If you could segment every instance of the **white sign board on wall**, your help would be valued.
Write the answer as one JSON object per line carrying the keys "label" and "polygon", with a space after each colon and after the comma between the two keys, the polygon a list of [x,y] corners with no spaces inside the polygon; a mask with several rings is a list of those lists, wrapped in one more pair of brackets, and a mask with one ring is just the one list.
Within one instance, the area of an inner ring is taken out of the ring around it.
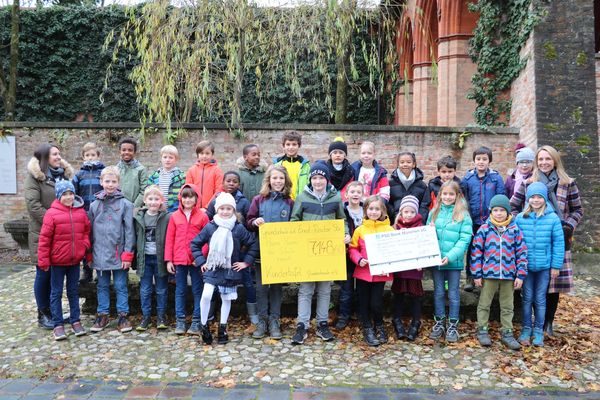
{"label": "white sign board on wall", "polygon": [[0,138],[0,194],[17,194],[17,182],[16,159],[16,142],[14,136],[5,136]]}

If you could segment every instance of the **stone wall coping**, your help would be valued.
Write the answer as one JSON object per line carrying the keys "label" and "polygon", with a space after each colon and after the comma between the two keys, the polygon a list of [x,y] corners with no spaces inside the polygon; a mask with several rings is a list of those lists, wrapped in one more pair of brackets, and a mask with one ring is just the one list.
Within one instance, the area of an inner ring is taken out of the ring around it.
{"label": "stone wall coping", "polygon": [[[218,123],[201,123],[196,122],[190,123],[172,124],[173,130],[178,128],[196,130],[208,129],[215,130],[225,130],[242,128],[246,130],[288,130],[311,131],[358,131],[381,132],[431,132],[444,133],[467,132],[489,134],[519,134],[519,128],[498,126],[485,129],[480,127],[458,127],[424,126],[374,125],[336,124],[273,124],[251,123],[234,126]],[[0,128],[77,129],[141,129],[141,124],[136,122],[34,122],[20,121],[16,122],[0,121]],[[166,129],[166,124],[147,124],[146,128],[161,129]]]}

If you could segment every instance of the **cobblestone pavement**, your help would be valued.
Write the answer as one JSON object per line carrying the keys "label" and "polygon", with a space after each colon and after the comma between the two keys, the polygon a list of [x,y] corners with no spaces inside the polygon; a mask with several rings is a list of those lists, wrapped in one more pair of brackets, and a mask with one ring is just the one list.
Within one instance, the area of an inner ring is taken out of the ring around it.
{"label": "cobblestone pavement", "polygon": [[[415,343],[398,342],[392,338],[388,344],[374,349],[364,346],[356,321],[333,342],[323,343],[311,332],[305,346],[292,346],[293,320],[284,323],[285,336],[282,341],[252,339],[245,319],[235,319],[230,326],[231,343],[224,345],[203,346],[195,336],[177,337],[172,331],[160,332],[153,328],[143,333],[134,332],[119,334],[114,320],[104,332],[80,337],[72,335],[64,342],[53,342],[50,332],[38,328],[35,319],[35,303],[32,292],[34,273],[32,267],[0,266],[0,398],[25,398],[39,394],[39,398],[52,398],[60,392],[59,398],[98,398],[104,389],[109,397],[134,397],[134,388],[141,387],[156,398],[181,389],[181,398],[198,397],[206,391],[208,398],[234,398],[239,400],[255,398],[402,398],[414,391],[423,398],[437,398],[437,394],[451,393],[458,398],[487,398],[512,394],[516,396],[542,396],[549,393],[558,397],[585,393],[587,398],[599,398],[600,356],[600,325],[595,315],[600,307],[600,280],[576,279],[577,295],[561,297],[561,307],[575,312],[557,316],[558,338],[547,341],[545,348],[528,348],[520,352],[508,352],[500,344],[496,333],[493,348],[481,349],[474,338],[473,322],[463,324],[461,341],[454,345],[437,344],[426,338],[431,321]],[[92,325],[93,316],[85,315],[81,320],[88,329]],[[358,391],[357,386],[371,388]],[[212,392],[208,387],[223,389]],[[11,267],[12,275],[5,271]]]}

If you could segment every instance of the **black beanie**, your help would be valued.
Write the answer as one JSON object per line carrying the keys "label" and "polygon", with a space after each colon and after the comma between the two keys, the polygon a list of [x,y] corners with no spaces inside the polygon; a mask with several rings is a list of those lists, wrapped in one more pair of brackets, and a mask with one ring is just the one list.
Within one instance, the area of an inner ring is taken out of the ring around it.
{"label": "black beanie", "polygon": [[348,155],[347,145],[342,137],[336,137],[333,142],[329,145],[328,154],[331,155],[331,152],[335,150],[342,150],[347,157],[347,153]]}

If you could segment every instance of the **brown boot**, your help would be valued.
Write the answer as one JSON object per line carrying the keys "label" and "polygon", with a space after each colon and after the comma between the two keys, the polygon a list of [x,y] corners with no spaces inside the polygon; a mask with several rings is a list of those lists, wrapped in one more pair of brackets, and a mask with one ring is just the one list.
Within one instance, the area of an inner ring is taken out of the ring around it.
{"label": "brown boot", "polygon": [[132,330],[132,326],[126,314],[125,315],[124,313],[119,315],[119,317],[117,327],[119,331],[119,332],[123,333],[128,332]]}

